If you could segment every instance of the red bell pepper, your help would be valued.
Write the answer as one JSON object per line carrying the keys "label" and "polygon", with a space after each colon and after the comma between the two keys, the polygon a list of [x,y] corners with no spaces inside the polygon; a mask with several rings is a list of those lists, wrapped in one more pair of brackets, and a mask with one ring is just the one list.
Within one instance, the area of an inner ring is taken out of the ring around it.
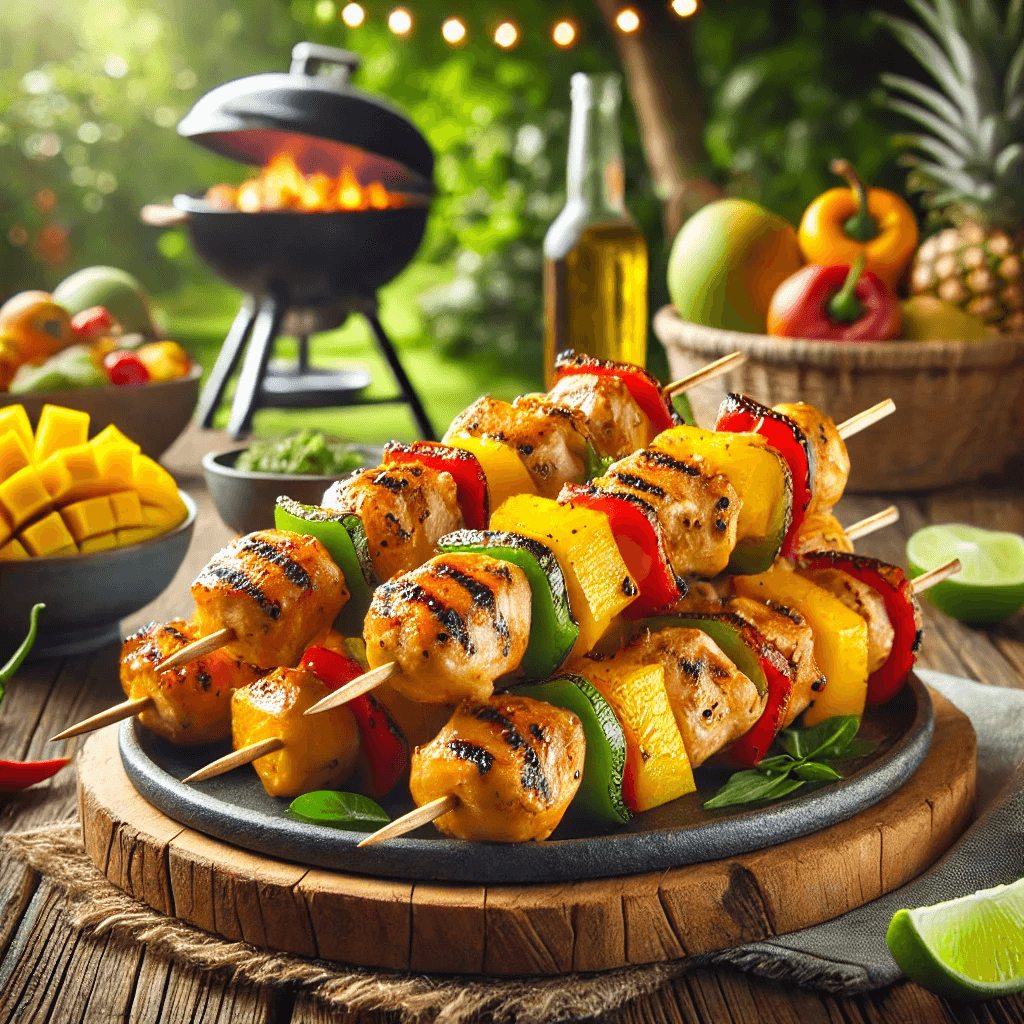
{"label": "red bell pepper", "polygon": [[601,376],[616,376],[621,379],[640,408],[651,421],[657,434],[681,422],[669,399],[663,396],[661,384],[643,368],[633,364],[605,360],[568,350],[558,354],[555,363],[555,379],[574,374],[591,374]]}
{"label": "red bell pepper", "polygon": [[6,760],[0,760],[0,792],[12,792],[24,789],[52,776],[69,763],[70,758],[60,758],[51,760],[22,762]]}
{"label": "red bell pepper", "polygon": [[119,386],[141,385],[147,383],[150,379],[149,371],[136,353],[125,350],[114,350],[104,357],[103,364],[107,374],[112,384]]}
{"label": "red bell pepper", "polygon": [[686,594],[686,584],[673,573],[665,550],[661,529],[655,510],[641,498],[629,492],[618,492],[592,484],[569,484],[563,486],[558,502],[575,507],[585,507],[606,515],[617,546],[631,576],[639,588],[639,595],[623,612],[629,618],[648,616],[675,605]]}
{"label": "red bell pepper", "polygon": [[471,452],[436,442],[418,441],[411,444],[390,441],[384,448],[384,462],[407,463],[419,463],[433,469],[448,472],[455,480],[458,500],[466,527],[475,530],[487,530],[490,510],[486,477],[479,461]]}
{"label": "red bell pepper", "polygon": [[715,430],[740,433],[755,432],[765,437],[768,443],[788,464],[792,476],[793,500],[791,521],[780,550],[780,556],[789,557],[811,499],[814,475],[814,460],[813,447],[800,427],[790,418],[743,395],[729,393],[720,407]]}
{"label": "red bell pepper", "polygon": [[119,324],[104,306],[95,306],[81,311],[71,319],[71,326],[76,335],[84,341],[90,341],[113,334],[119,334],[121,330]]}
{"label": "red bell pepper", "polygon": [[923,636],[923,621],[920,608],[910,581],[901,569],[877,559],[841,552],[830,551],[806,554],[799,559],[799,567],[812,569],[836,568],[871,586],[882,597],[887,615],[894,632],[892,648],[886,662],[869,676],[866,701],[871,704],[885,703],[902,688],[916,660]]}
{"label": "red bell pepper", "polygon": [[[360,731],[360,755],[367,794],[375,799],[386,795],[397,783],[408,766],[409,758],[408,744],[404,736],[381,702],[371,692],[354,698],[346,705],[353,714]],[[364,673],[359,661],[321,646],[311,646],[302,658],[302,666],[310,670],[333,692]]]}
{"label": "red bell pepper", "polygon": [[863,252],[852,267],[807,265],[786,279],[773,293],[767,316],[768,335],[796,338],[851,341],[866,340],[884,340],[898,337],[902,329],[902,316],[898,300],[886,284],[872,272],[864,270],[865,258]]}

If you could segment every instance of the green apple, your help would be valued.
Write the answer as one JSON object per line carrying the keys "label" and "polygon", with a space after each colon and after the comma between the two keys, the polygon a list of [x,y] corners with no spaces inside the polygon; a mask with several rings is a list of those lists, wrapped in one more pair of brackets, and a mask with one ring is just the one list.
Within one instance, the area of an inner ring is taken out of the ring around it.
{"label": "green apple", "polygon": [[681,319],[711,327],[765,334],[767,309],[774,291],[788,277],[803,265],[796,232],[789,223],[754,203],[739,199],[723,199],[705,206],[690,217],[680,230],[673,244],[668,267],[668,290]]}

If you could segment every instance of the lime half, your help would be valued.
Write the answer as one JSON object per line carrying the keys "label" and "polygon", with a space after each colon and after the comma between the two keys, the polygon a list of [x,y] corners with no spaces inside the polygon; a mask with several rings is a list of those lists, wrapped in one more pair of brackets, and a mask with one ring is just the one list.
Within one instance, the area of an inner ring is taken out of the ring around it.
{"label": "lime half", "polygon": [[991,623],[1006,619],[1024,606],[1024,537],[1008,532],[998,532],[961,524],[942,524],[925,527],[913,534],[907,542],[907,555],[911,576],[917,576],[958,557],[963,570],[926,591],[925,595],[931,603],[949,615],[966,623]]}
{"label": "lime half", "polygon": [[890,950],[904,972],[910,979],[939,994],[962,999],[978,999],[996,997],[1024,990],[1024,878],[1014,883],[980,891],[972,895],[924,908],[899,910],[892,918],[886,936]]}

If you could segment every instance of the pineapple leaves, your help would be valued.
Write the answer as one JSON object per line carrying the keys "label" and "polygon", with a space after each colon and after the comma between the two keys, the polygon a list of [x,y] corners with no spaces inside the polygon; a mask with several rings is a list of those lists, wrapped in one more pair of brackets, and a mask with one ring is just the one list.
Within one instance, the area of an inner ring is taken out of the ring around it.
{"label": "pineapple leaves", "polygon": [[1007,12],[1004,33],[1004,38],[1007,46],[1012,49],[1020,42],[1021,34],[1024,27],[1024,0],[1010,0]]}
{"label": "pineapple leaves", "polygon": [[944,143],[930,135],[914,134],[907,134],[902,137],[907,143],[930,154],[944,166],[952,169],[963,170],[968,166],[968,159],[956,152]]}
{"label": "pineapple leaves", "polygon": [[948,122],[920,106],[904,101],[890,98],[885,102],[888,108],[915,120],[925,127],[930,129],[938,136],[943,138],[954,147],[968,161],[975,152],[975,147],[959,130]]}
{"label": "pineapple leaves", "polygon": [[1015,99],[1019,98],[1024,80],[1024,41],[1022,41],[1009,63],[1004,82],[1004,103],[1008,109]]}
{"label": "pineapple leaves", "polygon": [[1024,156],[1024,144],[1017,142],[1008,146],[999,153],[994,162],[994,166],[997,177],[1001,178],[1009,176],[1015,166],[1019,164]]}
{"label": "pineapple leaves", "polygon": [[882,83],[893,90],[902,92],[929,107],[948,122],[950,126],[959,131],[963,119],[958,110],[948,99],[939,92],[913,79],[902,76],[886,73],[882,73],[881,78]]}

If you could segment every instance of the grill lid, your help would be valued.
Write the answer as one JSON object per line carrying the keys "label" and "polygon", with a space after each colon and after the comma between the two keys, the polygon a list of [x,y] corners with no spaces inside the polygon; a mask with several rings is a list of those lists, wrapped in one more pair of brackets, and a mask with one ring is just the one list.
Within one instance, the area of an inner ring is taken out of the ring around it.
{"label": "grill lid", "polygon": [[[403,178],[405,187],[431,193],[434,156],[427,140],[405,115],[378,97],[353,88],[347,80],[362,64],[359,54],[307,41],[294,45],[289,73],[264,73],[230,81],[203,95],[179,123],[177,133],[222,155],[249,164],[261,166],[282,149],[290,152],[305,174],[320,170],[335,176],[341,165],[353,167],[359,177],[376,175],[393,187]],[[334,70],[324,76],[317,72],[324,66],[334,65]]]}

